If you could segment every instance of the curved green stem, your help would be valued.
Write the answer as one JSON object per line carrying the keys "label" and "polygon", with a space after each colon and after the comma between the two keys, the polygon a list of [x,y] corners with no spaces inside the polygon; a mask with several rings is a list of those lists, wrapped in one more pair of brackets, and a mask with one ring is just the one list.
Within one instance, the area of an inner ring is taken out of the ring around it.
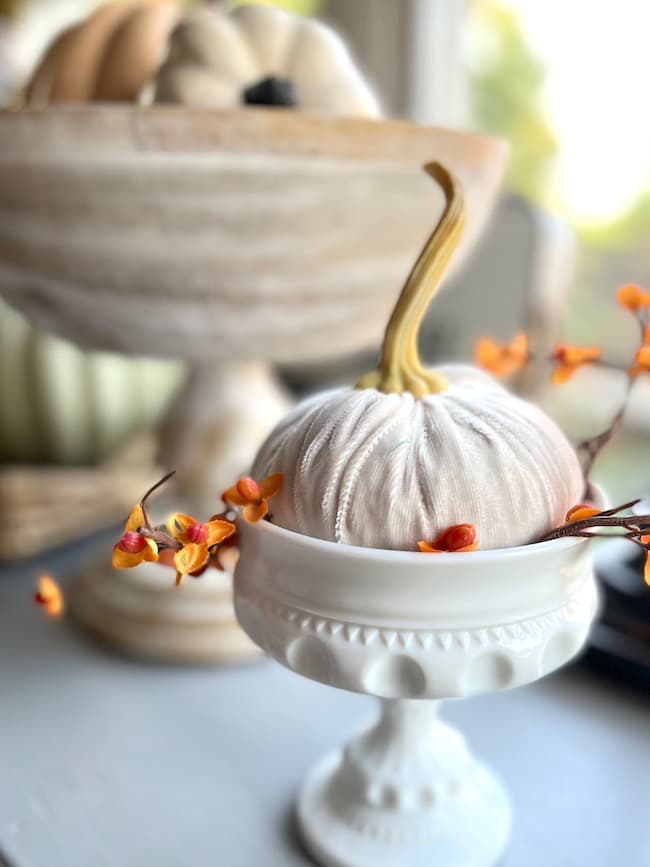
{"label": "curved green stem", "polygon": [[418,349],[418,336],[422,320],[431,301],[438,289],[463,230],[465,213],[463,192],[458,180],[440,164],[434,162],[424,166],[425,171],[440,184],[445,196],[445,207],[439,222],[426,243],[406,281],[386,328],[378,369],[364,376],[357,384],[357,388],[374,388],[384,393],[398,393],[409,392],[418,399],[425,395],[443,392],[449,387],[445,377],[423,366]]}

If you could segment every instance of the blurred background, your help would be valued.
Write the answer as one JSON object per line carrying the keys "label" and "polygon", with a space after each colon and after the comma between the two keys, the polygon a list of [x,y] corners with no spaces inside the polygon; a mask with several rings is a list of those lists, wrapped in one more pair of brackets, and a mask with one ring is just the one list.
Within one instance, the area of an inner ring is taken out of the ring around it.
{"label": "blurred background", "polygon": [[[609,359],[625,361],[635,337],[635,326],[613,301],[616,288],[625,282],[650,283],[650,257],[647,239],[650,226],[650,120],[641,107],[645,99],[644,36],[650,24],[650,10],[632,0],[618,2],[615,20],[606,6],[591,6],[586,22],[583,4],[562,4],[562,12],[530,0],[443,0],[357,0],[353,3],[322,0],[275,3],[303,15],[317,15],[334,24],[346,37],[360,66],[377,89],[386,114],[428,124],[472,129],[506,137],[512,149],[503,198],[481,248],[439,305],[426,333],[425,349],[431,357],[468,358],[478,333],[506,339],[524,324],[536,332],[542,343],[557,340],[602,344]],[[5,0],[0,5],[0,98],[10,104],[47,44],[60,29],[100,5],[92,0]],[[650,487],[648,440],[650,384],[638,383],[626,417],[626,435],[603,455],[595,471],[617,501]],[[578,440],[605,426],[622,395],[619,376],[582,372],[562,390],[544,391],[541,379],[533,384],[538,395]],[[149,408],[138,394],[136,416],[112,418],[108,409],[97,446],[40,446],[43,454],[67,462],[96,460],[153,417],[160,407]],[[299,392],[366,367],[366,357],[353,362],[284,372],[288,383]],[[5,431],[0,440],[0,460],[14,461],[26,458],[23,439]],[[110,371],[103,392],[108,405],[120,379]],[[17,327],[11,318],[5,330]],[[153,394],[145,385],[140,395]]]}

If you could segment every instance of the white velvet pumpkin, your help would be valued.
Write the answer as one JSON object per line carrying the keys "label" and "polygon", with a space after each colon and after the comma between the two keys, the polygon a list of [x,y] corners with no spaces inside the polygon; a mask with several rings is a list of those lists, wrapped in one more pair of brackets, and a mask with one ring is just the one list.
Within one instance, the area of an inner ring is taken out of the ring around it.
{"label": "white velvet pumpkin", "polygon": [[563,522],[565,514],[583,495],[584,481],[576,453],[554,422],[535,406],[512,395],[485,372],[469,366],[444,366],[434,371],[423,367],[416,348],[419,325],[461,234],[464,216],[463,194],[457,181],[441,166],[433,164],[425,168],[443,187],[447,202],[444,214],[411,272],[387,328],[379,368],[361,380],[355,388],[343,388],[317,395],[302,403],[277,426],[259,451],[252,472],[257,479],[279,472],[284,474],[283,490],[272,502],[273,521],[284,528],[331,541],[378,548],[416,550],[418,540],[432,541],[451,525],[474,524],[480,549],[500,548],[530,543]]}
{"label": "white velvet pumpkin", "polygon": [[480,549],[489,549],[529,543],[563,522],[566,511],[582,497],[583,480],[576,454],[558,427],[537,407],[512,395],[483,371],[467,366],[439,367],[451,385],[445,393],[428,395],[416,400],[410,393],[383,394],[374,389],[338,389],[314,396],[295,408],[273,431],[258,453],[252,474],[259,479],[277,471],[284,474],[284,487],[272,502],[273,521],[283,527],[318,538],[368,547],[415,550],[418,540],[432,540],[451,525],[469,523],[475,526]]}
{"label": "white velvet pumpkin", "polygon": [[192,106],[218,108],[236,107],[246,101],[244,94],[247,89],[269,78],[290,81],[295,93],[295,106],[301,110],[326,114],[377,117],[381,112],[376,98],[355,66],[343,41],[329,28],[319,22],[294,16],[280,9],[267,6],[245,5],[226,13],[207,9],[191,10],[179,23],[170,37],[168,56],[157,74],[152,97],[157,102],[176,102]]}

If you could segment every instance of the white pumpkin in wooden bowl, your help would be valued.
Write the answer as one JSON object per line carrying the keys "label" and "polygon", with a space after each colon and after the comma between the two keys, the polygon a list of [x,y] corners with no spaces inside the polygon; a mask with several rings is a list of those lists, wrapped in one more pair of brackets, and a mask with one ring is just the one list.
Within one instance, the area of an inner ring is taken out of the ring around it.
{"label": "white pumpkin in wooden bowl", "polygon": [[419,540],[434,539],[452,525],[472,524],[481,548],[511,547],[532,542],[562,522],[568,509],[582,497],[584,481],[576,453],[557,425],[533,404],[513,396],[487,374],[473,367],[456,365],[427,370],[418,355],[417,337],[420,323],[461,234],[465,214],[460,184],[438,163],[425,167],[443,188],[447,203],[442,217],[411,272],[387,327],[379,369],[363,378],[355,388],[343,388],[314,396],[299,406],[277,426],[259,452],[252,473],[258,479],[277,472],[284,474],[283,492],[274,500],[273,521],[282,527],[321,539],[375,548],[414,549]]}
{"label": "white pumpkin in wooden bowl", "polygon": [[354,63],[344,42],[331,28],[311,19],[302,18],[271,6],[249,4],[234,9],[206,6],[184,11],[181,4],[172,0],[132,0],[106,3],[56,37],[42,57],[24,92],[24,100],[30,106],[64,102],[166,102],[219,109],[250,105],[281,105],[327,115],[378,117],[381,113],[378,101]]}
{"label": "white pumpkin in wooden bowl", "polygon": [[205,8],[191,11],[180,20],[170,37],[168,56],[156,76],[152,97],[158,102],[179,102],[186,105],[217,108],[231,108],[244,104],[292,106],[304,111],[325,114],[376,117],[381,114],[378,101],[355,65],[345,44],[333,30],[317,21],[298,17],[272,6],[244,5],[226,13]]}

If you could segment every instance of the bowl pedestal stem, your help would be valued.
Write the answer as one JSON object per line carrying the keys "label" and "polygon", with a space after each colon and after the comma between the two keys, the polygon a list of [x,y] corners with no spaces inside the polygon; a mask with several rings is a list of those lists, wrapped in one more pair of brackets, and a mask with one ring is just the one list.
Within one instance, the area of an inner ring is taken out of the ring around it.
{"label": "bowl pedestal stem", "polygon": [[484,766],[471,756],[460,733],[438,718],[439,700],[382,700],[380,720],[341,750],[324,758],[310,773],[299,797],[298,820],[305,843],[319,863],[327,867],[470,867],[492,867],[503,856],[509,835],[512,811],[503,787]]}
{"label": "bowl pedestal stem", "polygon": [[163,467],[176,470],[176,478],[192,509],[209,517],[223,507],[220,494],[241,476],[247,473],[258,448],[275,425],[291,408],[291,400],[274,375],[271,365],[262,361],[220,361],[212,360],[193,364],[186,382],[161,427],[160,436],[160,462]]}

